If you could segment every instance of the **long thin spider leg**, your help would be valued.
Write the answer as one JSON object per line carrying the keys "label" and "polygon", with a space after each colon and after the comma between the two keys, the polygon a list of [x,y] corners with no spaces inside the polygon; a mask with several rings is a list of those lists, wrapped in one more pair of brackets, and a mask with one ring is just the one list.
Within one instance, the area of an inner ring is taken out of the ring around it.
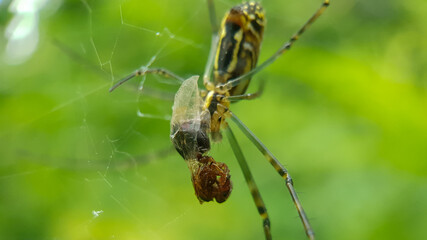
{"label": "long thin spider leg", "polygon": [[226,98],[232,102],[234,102],[242,100],[251,100],[257,98],[261,96],[264,90],[265,85],[265,81],[261,80],[259,88],[258,88],[257,92],[253,93],[249,93],[241,95],[234,95]]}
{"label": "long thin spider leg", "polygon": [[307,216],[298,197],[293,185],[293,181],[288,171],[277,159],[265,146],[241,121],[234,113],[230,113],[232,114],[232,119],[240,129],[259,150],[271,164],[282,178],[285,179],[286,185],[289,191],[292,198],[301,220],[304,226],[305,232],[309,239],[314,240],[315,238],[314,233],[310,224]]}
{"label": "long thin spider leg", "polygon": [[120,80],[120,81],[110,88],[109,92],[113,91],[118,87],[129,80],[137,76],[140,76],[148,74],[155,74],[163,76],[167,78],[175,79],[176,80],[182,83],[185,80],[174,73],[166,69],[158,68],[151,68],[153,69],[147,68],[146,69],[142,68],[144,69],[139,69],[133,73]]}
{"label": "long thin spider leg", "polygon": [[208,7],[210,20],[212,31],[211,45],[210,50],[203,77],[203,83],[207,90],[213,90],[214,86],[210,79],[213,66],[213,63],[216,50],[219,38],[218,35],[218,28],[214,5],[213,0],[207,0]]}
{"label": "long thin spider leg", "polygon": [[218,34],[218,28],[216,15],[215,11],[214,0],[207,0],[208,7],[209,13],[210,22],[213,35],[214,34]]}
{"label": "long thin spider leg", "polygon": [[232,80],[229,80],[227,83],[216,86],[216,90],[222,92],[227,91],[234,87],[238,85],[243,81],[251,77],[258,72],[262,70],[268,66],[272,63],[285,52],[290,49],[294,42],[299,39],[299,38],[313,22],[318,19],[318,18],[324,11],[329,5],[330,1],[328,0],[324,0],[321,6],[303,26],[290,38],[290,40],[286,42],[280,47],[278,51],[265,61],[250,71]]}
{"label": "long thin spider leg", "polygon": [[241,149],[230,127],[228,125],[226,129],[226,134],[231,146],[234,153],[237,159],[244,176],[249,188],[253,199],[258,210],[258,212],[261,217],[263,221],[263,226],[266,240],[270,240],[272,239],[270,227],[270,222],[267,210],[255,182],[248,165],[243,154]]}

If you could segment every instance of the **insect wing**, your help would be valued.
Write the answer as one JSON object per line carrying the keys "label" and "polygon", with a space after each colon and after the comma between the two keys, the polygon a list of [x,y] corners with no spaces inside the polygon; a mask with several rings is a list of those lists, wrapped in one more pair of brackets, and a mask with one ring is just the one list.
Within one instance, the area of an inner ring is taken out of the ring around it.
{"label": "insect wing", "polygon": [[210,120],[208,111],[202,111],[203,100],[200,96],[197,83],[199,76],[193,76],[183,82],[175,96],[171,121],[171,140],[177,150],[185,160],[196,159],[198,155],[210,150],[210,143],[208,134],[210,126],[209,127]]}
{"label": "insect wing", "polygon": [[172,110],[171,126],[178,123],[199,118],[203,101],[200,96],[198,87],[197,83],[199,76],[193,76],[183,82],[181,86],[177,92],[175,96],[173,105]]}

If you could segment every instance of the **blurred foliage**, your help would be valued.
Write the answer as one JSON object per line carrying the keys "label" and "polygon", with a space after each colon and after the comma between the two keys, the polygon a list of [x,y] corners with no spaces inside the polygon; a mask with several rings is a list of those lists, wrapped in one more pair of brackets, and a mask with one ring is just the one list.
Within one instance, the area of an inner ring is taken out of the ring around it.
{"label": "blurred foliage", "polygon": [[[263,239],[261,222],[227,141],[213,146],[212,153],[217,160],[227,162],[233,176],[234,190],[229,200],[224,204],[208,203],[200,205],[195,197],[186,165],[177,153],[170,151],[169,121],[137,116],[138,110],[160,113],[170,109],[173,92],[178,86],[153,75],[146,78],[146,96],[137,91],[139,78],[108,94],[108,89],[112,84],[139,67],[146,65],[156,56],[153,67],[165,67],[184,77],[202,74],[210,45],[210,28],[205,0],[113,1],[50,1],[40,12],[38,25],[39,39],[38,49],[25,63],[12,64],[5,55],[6,39],[0,41],[2,60],[0,67],[0,239]],[[266,90],[260,99],[234,104],[232,109],[290,170],[304,207],[319,239],[424,239],[427,235],[424,225],[427,221],[427,79],[426,16],[427,2],[423,0],[357,1],[333,1],[324,14],[301,38],[291,50],[254,78],[250,91],[255,91],[261,78],[267,80]],[[270,214],[274,239],[305,239],[302,226],[282,180],[244,136],[230,123],[241,143]],[[288,1],[264,0],[268,21],[260,61],[265,60],[304,23],[320,4],[320,0]],[[0,1],[0,29],[3,34],[14,15],[8,11],[9,1]],[[238,0],[215,1],[218,18]]]}

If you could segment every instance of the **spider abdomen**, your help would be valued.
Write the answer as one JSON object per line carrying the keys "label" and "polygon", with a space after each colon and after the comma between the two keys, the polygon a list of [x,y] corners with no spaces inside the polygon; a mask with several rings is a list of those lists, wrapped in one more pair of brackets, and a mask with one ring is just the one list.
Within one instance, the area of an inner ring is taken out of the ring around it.
{"label": "spider abdomen", "polygon": [[[236,6],[232,8],[226,14],[222,22],[220,32],[220,38],[218,44],[215,60],[214,69],[214,85],[221,84],[236,78],[252,70],[256,65],[258,58],[265,24],[264,11],[259,3],[252,2],[248,2]],[[244,94],[251,79],[247,79],[231,89],[229,92],[231,96]]]}

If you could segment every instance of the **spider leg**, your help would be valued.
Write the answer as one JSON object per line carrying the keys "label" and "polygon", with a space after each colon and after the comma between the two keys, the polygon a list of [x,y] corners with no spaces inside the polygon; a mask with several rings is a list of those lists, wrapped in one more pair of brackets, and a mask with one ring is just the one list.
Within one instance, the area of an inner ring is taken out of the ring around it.
{"label": "spider leg", "polygon": [[241,95],[234,95],[226,98],[232,102],[243,100],[251,100],[257,98],[261,96],[264,90],[265,85],[265,81],[263,80],[261,80],[259,88],[258,88],[257,92],[253,93],[249,93]]}
{"label": "spider leg", "polygon": [[228,125],[226,128],[226,134],[234,153],[235,157],[236,157],[244,175],[247,184],[249,188],[253,199],[258,210],[258,212],[262,219],[265,236],[266,240],[270,240],[272,239],[270,227],[270,220],[268,215],[267,210],[252,175],[241,149],[230,127]]}
{"label": "spider leg", "polygon": [[148,74],[154,74],[164,76],[164,77],[174,79],[182,83],[185,80],[174,73],[166,69],[160,68],[142,68],[137,70],[136,71],[120,80],[120,81],[110,88],[109,92],[111,92],[124,83],[133,78],[138,76],[142,76]]}
{"label": "spider leg", "polygon": [[294,42],[299,39],[299,38],[313,22],[318,19],[318,18],[324,11],[329,5],[330,1],[328,0],[324,0],[321,6],[303,26],[291,37],[289,41],[285,42],[273,55],[261,64],[256,67],[250,71],[232,80],[229,80],[226,84],[221,84],[215,87],[216,91],[222,92],[227,91],[238,85],[243,81],[251,77],[258,72],[262,70],[268,66],[272,63],[285,52],[290,49]]}
{"label": "spider leg", "polygon": [[314,233],[312,229],[307,216],[298,197],[293,185],[293,181],[288,171],[277,159],[265,146],[241,121],[234,113],[231,113],[232,119],[240,129],[246,136],[259,150],[265,157],[275,169],[280,176],[284,179],[287,187],[297,210],[304,227],[307,237],[312,240],[315,239]]}
{"label": "spider leg", "polygon": [[217,20],[215,12],[215,7],[213,1],[215,0],[207,0],[208,7],[211,26],[212,32],[211,45],[210,50],[203,77],[203,83],[207,90],[212,90],[215,88],[213,83],[210,80],[211,75],[213,66],[214,58],[219,38],[218,33],[218,29]]}

